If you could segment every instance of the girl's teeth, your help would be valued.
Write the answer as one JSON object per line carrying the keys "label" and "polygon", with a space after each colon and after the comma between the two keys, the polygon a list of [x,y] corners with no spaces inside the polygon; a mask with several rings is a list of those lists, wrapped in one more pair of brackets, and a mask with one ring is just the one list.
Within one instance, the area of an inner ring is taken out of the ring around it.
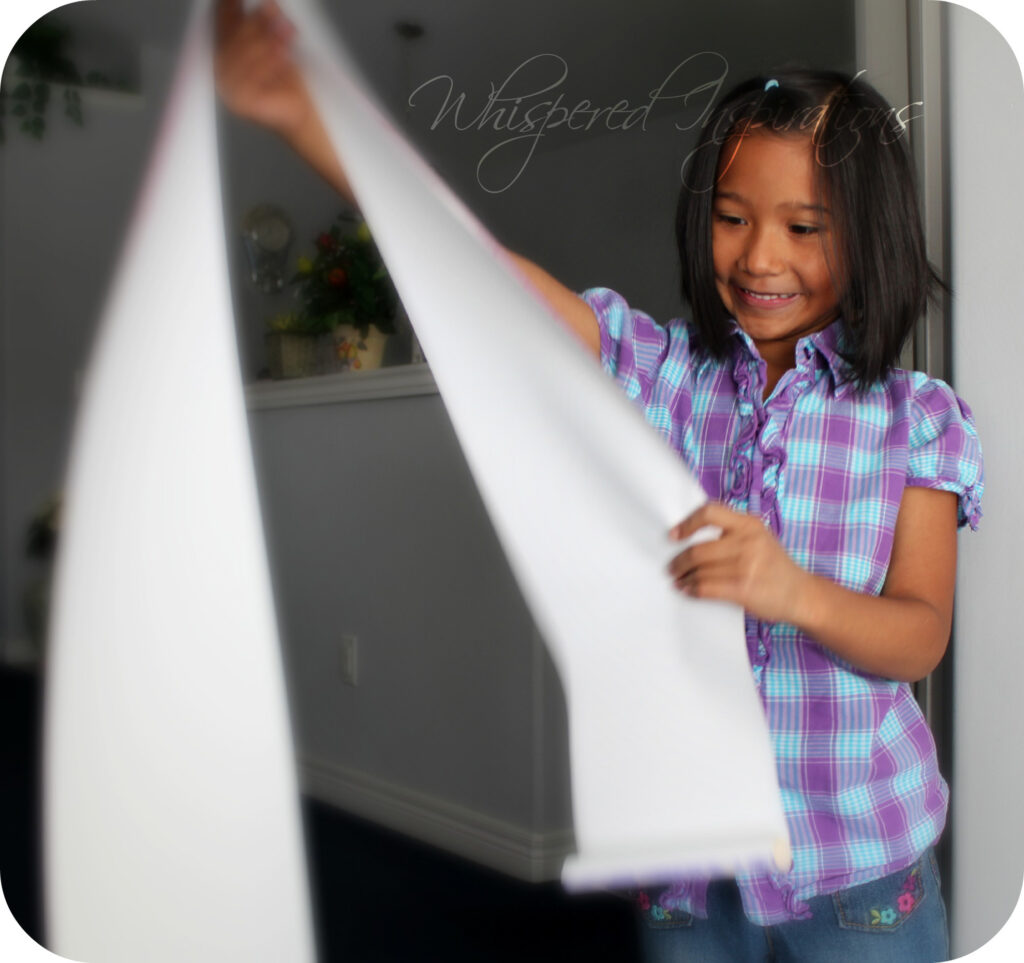
{"label": "girl's teeth", "polygon": [[787,299],[793,296],[792,294],[762,294],[746,289],[743,290],[751,297],[762,300],[782,300]]}

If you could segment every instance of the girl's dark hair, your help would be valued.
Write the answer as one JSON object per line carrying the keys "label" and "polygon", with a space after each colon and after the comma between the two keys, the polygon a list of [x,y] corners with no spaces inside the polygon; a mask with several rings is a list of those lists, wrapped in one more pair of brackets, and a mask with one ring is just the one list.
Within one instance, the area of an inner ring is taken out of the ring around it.
{"label": "girl's dark hair", "polygon": [[909,109],[894,110],[874,88],[859,78],[828,71],[786,70],[740,84],[722,98],[705,122],[697,146],[687,159],[677,211],[676,227],[683,297],[689,302],[704,350],[719,360],[727,358],[731,350],[729,315],[716,290],[712,253],[712,211],[722,145],[732,136],[756,132],[809,136],[813,147],[818,191],[831,210],[835,226],[832,249],[825,251],[840,294],[839,309],[845,332],[840,345],[854,381],[863,388],[882,378],[897,362],[901,348],[928,301],[943,285],[927,259],[912,167],[904,142]]}

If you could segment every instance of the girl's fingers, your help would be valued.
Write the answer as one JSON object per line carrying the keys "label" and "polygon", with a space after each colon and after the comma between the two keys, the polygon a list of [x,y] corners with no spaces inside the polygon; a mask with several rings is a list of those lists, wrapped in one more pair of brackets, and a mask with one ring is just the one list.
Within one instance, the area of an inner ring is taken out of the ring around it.
{"label": "girl's fingers", "polygon": [[676,582],[677,588],[689,597],[737,602],[737,591],[735,579],[726,575],[718,576],[713,573],[699,578],[682,579]]}
{"label": "girl's fingers", "polygon": [[670,538],[676,540],[680,540],[697,531],[700,526],[707,524],[703,519],[708,507],[712,503],[707,503],[672,528],[669,533]]}
{"label": "girl's fingers", "polygon": [[244,96],[244,91],[248,89],[259,89],[283,73],[290,65],[287,48],[280,40],[263,34],[254,34],[238,44],[230,56],[225,56],[219,65],[219,78],[223,86]]}
{"label": "girl's fingers", "polygon": [[259,23],[263,30],[283,40],[290,40],[295,32],[294,26],[277,4],[272,0],[268,0],[255,11],[254,17]]}
{"label": "girl's fingers", "polygon": [[234,69],[242,76],[247,76],[259,79],[277,72],[288,63],[288,52],[281,42],[271,37],[261,36],[250,45],[239,58]]}
{"label": "girl's fingers", "polygon": [[725,581],[736,582],[741,579],[742,560],[735,554],[731,553],[717,554],[703,559],[697,564],[682,562],[678,568],[670,567],[669,573],[675,585],[680,588],[710,581]]}
{"label": "girl's fingers", "polygon": [[714,565],[719,565],[727,561],[731,563],[735,561],[737,554],[736,547],[728,540],[716,540],[693,545],[675,557],[669,564],[669,574],[677,579],[696,569]]}
{"label": "girl's fingers", "polygon": [[682,540],[694,534],[701,529],[711,526],[720,528],[724,530],[734,526],[738,519],[745,517],[717,502],[707,502],[693,513],[669,531],[670,538],[677,540]]}
{"label": "girl's fingers", "polygon": [[294,27],[276,7],[268,10],[264,5],[246,16],[240,9],[240,3],[236,3],[238,12],[218,10],[218,45],[224,56],[233,61],[249,60],[256,49],[264,50],[288,46],[295,32]]}
{"label": "girl's fingers", "polygon": [[216,36],[219,41],[224,39],[234,31],[245,18],[243,6],[243,0],[219,0],[216,8],[215,19]]}

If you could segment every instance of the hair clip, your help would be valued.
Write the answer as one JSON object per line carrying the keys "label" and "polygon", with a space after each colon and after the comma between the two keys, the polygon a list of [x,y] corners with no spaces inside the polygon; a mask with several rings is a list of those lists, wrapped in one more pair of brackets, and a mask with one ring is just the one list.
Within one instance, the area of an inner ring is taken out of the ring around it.
{"label": "hair clip", "polygon": [[764,89],[765,92],[773,88],[777,88],[780,86],[778,81],[773,78],[768,80],[765,84]]}

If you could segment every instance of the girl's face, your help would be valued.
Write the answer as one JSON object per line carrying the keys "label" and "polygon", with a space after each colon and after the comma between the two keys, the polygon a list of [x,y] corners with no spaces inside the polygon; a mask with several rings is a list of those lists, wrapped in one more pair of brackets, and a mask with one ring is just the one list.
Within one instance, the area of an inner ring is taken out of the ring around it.
{"label": "girl's face", "polygon": [[826,259],[826,249],[832,249],[832,218],[816,194],[812,145],[807,137],[757,132],[729,139],[722,148],[713,206],[712,247],[716,286],[725,307],[762,351],[783,347],[827,326],[838,316],[838,297]]}

